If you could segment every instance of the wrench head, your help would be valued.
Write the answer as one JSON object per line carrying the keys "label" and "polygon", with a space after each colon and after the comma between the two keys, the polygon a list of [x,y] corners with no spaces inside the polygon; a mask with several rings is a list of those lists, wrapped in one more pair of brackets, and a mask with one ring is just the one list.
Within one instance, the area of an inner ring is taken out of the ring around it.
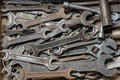
{"label": "wrench head", "polygon": [[66,9],[62,8],[59,10],[59,14],[62,15],[60,16],[66,19],[70,18],[72,15],[73,14],[65,14],[65,10]]}
{"label": "wrench head", "polygon": [[109,77],[114,76],[116,73],[116,69],[109,69],[111,70],[107,69],[106,63],[105,65],[106,61],[107,60],[112,58],[112,56],[108,54],[102,54],[98,59],[98,64],[100,67],[99,68],[99,72],[101,72],[104,76]]}
{"label": "wrench head", "polygon": [[9,59],[10,54],[9,56],[10,53],[11,55],[11,51],[7,49],[2,50],[1,52],[3,56],[1,59],[1,60],[6,61],[10,60]]}
{"label": "wrench head", "polygon": [[101,44],[99,48],[100,50],[97,54],[97,56],[99,56],[103,53],[108,54],[112,54],[116,53],[117,47],[117,46],[114,40],[112,39],[108,39],[110,38],[106,39],[101,43]]}
{"label": "wrench head", "polygon": [[94,21],[91,20],[91,21],[86,20],[88,16],[94,15],[93,14],[93,13],[89,11],[84,11],[81,15],[80,20],[82,24],[86,26],[90,26]]}
{"label": "wrench head", "polygon": [[48,64],[46,64],[50,70],[55,70],[59,67],[54,65],[53,67],[52,62],[54,61],[58,61],[58,58],[54,56],[52,56],[48,57],[47,61],[48,59]]}

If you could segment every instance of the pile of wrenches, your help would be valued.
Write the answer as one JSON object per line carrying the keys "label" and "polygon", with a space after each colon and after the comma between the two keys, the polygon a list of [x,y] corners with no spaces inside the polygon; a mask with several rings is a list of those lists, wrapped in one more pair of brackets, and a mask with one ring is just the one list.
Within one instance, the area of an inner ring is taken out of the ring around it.
{"label": "pile of wrenches", "polygon": [[120,66],[120,6],[120,0],[108,0],[88,1],[80,2],[82,1],[73,2],[69,0],[68,2],[64,2],[64,0],[57,0],[57,2],[54,0],[43,0],[35,1],[29,0],[24,2],[19,0],[13,0],[11,1],[3,1],[4,4],[1,10],[2,14],[2,25],[3,31],[2,48],[3,48],[1,52],[2,56],[1,60],[3,68],[2,67],[3,79],[1,80],[41,80],[52,79],[58,80],[58,78],[62,78],[61,80],[105,80],[105,78],[109,78],[119,76],[120,72],[119,70]]}

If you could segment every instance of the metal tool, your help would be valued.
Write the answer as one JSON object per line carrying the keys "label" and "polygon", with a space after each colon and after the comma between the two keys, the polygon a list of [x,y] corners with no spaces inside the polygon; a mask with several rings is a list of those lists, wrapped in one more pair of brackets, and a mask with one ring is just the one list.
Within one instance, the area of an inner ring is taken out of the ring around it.
{"label": "metal tool", "polygon": [[1,10],[3,12],[8,12],[12,11],[13,13],[13,11],[17,12],[24,11],[42,11],[49,12],[49,13],[53,11],[48,8],[50,7],[54,7],[55,5],[48,3],[50,4],[43,5],[45,6],[40,5],[34,6],[7,6],[9,5],[5,6],[6,7]]}
{"label": "metal tool", "polygon": [[17,24],[20,25],[24,28],[25,28],[39,24],[47,22],[53,20],[61,18],[67,19],[70,18],[71,14],[65,14],[64,9],[65,8],[61,8],[59,11],[59,12],[54,13],[42,18],[40,18],[26,22],[20,23]]}
{"label": "metal tool", "polygon": [[[14,39],[8,40],[7,41],[5,37],[5,41],[3,38],[3,46],[4,48],[8,48],[9,46],[18,44],[23,43],[30,41],[34,41],[40,39],[42,40],[41,43],[44,42],[44,41],[49,39],[50,38],[54,37],[54,36],[59,34],[63,32],[67,32],[69,30],[67,28],[63,28],[63,24],[59,25],[59,27],[52,31],[48,30],[50,29],[45,28],[41,29],[42,30],[37,33],[35,33],[24,36]],[[47,35],[47,32],[51,32],[49,33]]]}
{"label": "metal tool", "polygon": [[41,79],[56,78],[64,77],[64,78],[72,80],[73,79],[75,79],[75,77],[71,76],[71,73],[75,71],[77,71],[71,68],[68,68],[68,69],[60,71],[46,72],[41,72],[43,73],[37,72],[33,72],[23,71],[24,73],[24,79],[23,80],[31,79],[32,77],[32,79],[36,78]]}
{"label": "metal tool", "polygon": [[52,65],[52,61],[56,60],[58,58],[51,56],[52,57],[43,58],[31,56],[25,55],[20,55],[11,53],[9,50],[3,50],[2,53],[4,53],[5,56],[2,58],[3,61],[14,60],[25,62],[36,64],[43,65],[47,67],[48,69],[53,70],[57,69],[58,67],[59,66],[54,66]]}
{"label": "metal tool", "polygon": [[[23,0],[23,1],[17,1],[17,0],[13,0],[13,1],[3,1],[5,5],[6,4],[6,5],[41,5],[43,3],[38,1],[31,1],[31,0],[28,1],[25,1]],[[41,0],[42,1],[42,0]],[[24,1],[24,2],[23,1]]]}
{"label": "metal tool", "polygon": [[[86,28],[82,28],[84,29],[80,30],[80,32],[79,32],[75,35],[71,36],[67,36],[54,41],[53,41],[39,45],[34,45],[36,44],[30,43],[26,44],[25,46],[26,50],[27,48],[33,48],[31,49],[35,50],[36,53],[34,54],[38,55],[38,53],[44,50],[56,47],[67,44],[78,41],[83,40],[89,40],[89,38],[87,37],[85,37],[84,33],[85,33],[87,29]],[[30,49],[28,49],[28,50],[29,50]]]}
{"label": "metal tool", "polygon": [[105,65],[106,61],[106,60],[111,59],[112,59],[112,56],[111,56],[107,54],[102,54],[98,59],[88,60],[83,60],[76,62],[78,61],[75,61],[71,62],[73,61],[69,62],[62,63],[58,64],[61,66],[58,68],[66,68],[71,67],[79,71],[80,72],[96,72],[100,73],[105,76],[108,77],[114,76],[116,73],[116,69],[109,69],[111,70],[107,69],[106,63]]}
{"label": "metal tool", "polygon": [[99,4],[101,11],[100,9],[101,13],[102,25],[104,27],[108,26],[112,26],[112,20],[110,14],[111,16],[110,12],[108,0],[99,0]]}
{"label": "metal tool", "polygon": [[99,14],[101,13],[97,10],[86,7],[78,5],[74,5],[74,4],[68,2],[64,2],[63,5],[65,8],[70,8],[80,10],[85,10],[89,11]]}

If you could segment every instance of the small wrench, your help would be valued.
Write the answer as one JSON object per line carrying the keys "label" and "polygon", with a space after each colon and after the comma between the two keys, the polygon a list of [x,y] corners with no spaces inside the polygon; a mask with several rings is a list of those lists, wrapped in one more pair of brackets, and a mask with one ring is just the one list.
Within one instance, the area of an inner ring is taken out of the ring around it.
{"label": "small wrench", "polygon": [[52,65],[52,61],[56,60],[57,58],[52,56],[45,58],[36,57],[32,56],[24,55],[20,55],[11,53],[10,50],[6,50],[8,49],[4,50],[1,52],[5,54],[5,55],[2,59],[3,61],[14,60],[25,62],[31,63],[35,64],[42,65],[46,66],[48,69],[53,70],[57,69],[58,67],[59,66],[54,66]]}
{"label": "small wrench", "polygon": [[45,6],[40,5],[39,7],[39,5],[35,6],[5,6],[5,8],[0,11],[4,12],[15,11],[15,12],[22,11],[40,11],[51,12],[53,11],[49,9],[49,7],[53,7],[55,5],[48,3],[50,4],[43,5]]}
{"label": "small wrench", "polygon": [[64,9],[65,8],[61,8],[59,11],[59,12],[54,13],[42,18],[40,18],[26,22],[21,23],[17,24],[20,25],[18,24],[22,25],[23,28],[25,28],[39,24],[47,22],[53,20],[61,18],[67,19],[71,17],[71,14],[67,15],[69,14],[65,14]]}

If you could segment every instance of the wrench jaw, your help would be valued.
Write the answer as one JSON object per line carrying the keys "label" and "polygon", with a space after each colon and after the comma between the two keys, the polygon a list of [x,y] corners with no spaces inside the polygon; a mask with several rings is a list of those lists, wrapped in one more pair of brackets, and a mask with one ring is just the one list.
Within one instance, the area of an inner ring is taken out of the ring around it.
{"label": "wrench jaw", "polygon": [[0,52],[4,55],[3,56],[1,59],[1,60],[6,61],[8,61],[10,59],[10,55],[11,51],[6,49],[7,50],[3,50]]}
{"label": "wrench jaw", "polygon": [[111,77],[115,75],[116,75],[116,71],[118,70],[114,69],[109,69],[111,70],[107,69],[107,68],[105,64],[106,60],[113,58],[112,57],[112,56],[107,54],[103,54],[103,56],[102,54],[98,60],[99,68],[100,74],[101,72],[104,76],[109,77]]}
{"label": "wrench jaw", "polygon": [[58,61],[58,58],[54,56],[51,56],[47,58],[48,62],[47,60],[48,63],[46,65],[49,69],[53,71],[54,70],[58,69],[59,67],[60,66],[56,66],[54,65],[53,67],[52,62],[57,61]]}
{"label": "wrench jaw", "polygon": [[7,24],[2,25],[6,28],[12,28],[14,24],[15,26],[16,22],[15,19],[16,19],[15,15],[11,12],[10,12],[8,13],[7,13],[3,15],[2,14],[3,18],[5,15],[8,19]]}
{"label": "wrench jaw", "polygon": [[72,14],[67,15],[66,13],[65,15],[65,9],[63,8],[62,7],[59,11],[60,14],[61,12],[61,17],[64,17],[66,19],[70,18],[72,15]]}
{"label": "wrench jaw", "polygon": [[88,16],[94,15],[93,14],[93,13],[89,11],[84,11],[81,15],[80,20],[82,24],[86,26],[90,26],[94,21],[88,21],[86,20]]}

